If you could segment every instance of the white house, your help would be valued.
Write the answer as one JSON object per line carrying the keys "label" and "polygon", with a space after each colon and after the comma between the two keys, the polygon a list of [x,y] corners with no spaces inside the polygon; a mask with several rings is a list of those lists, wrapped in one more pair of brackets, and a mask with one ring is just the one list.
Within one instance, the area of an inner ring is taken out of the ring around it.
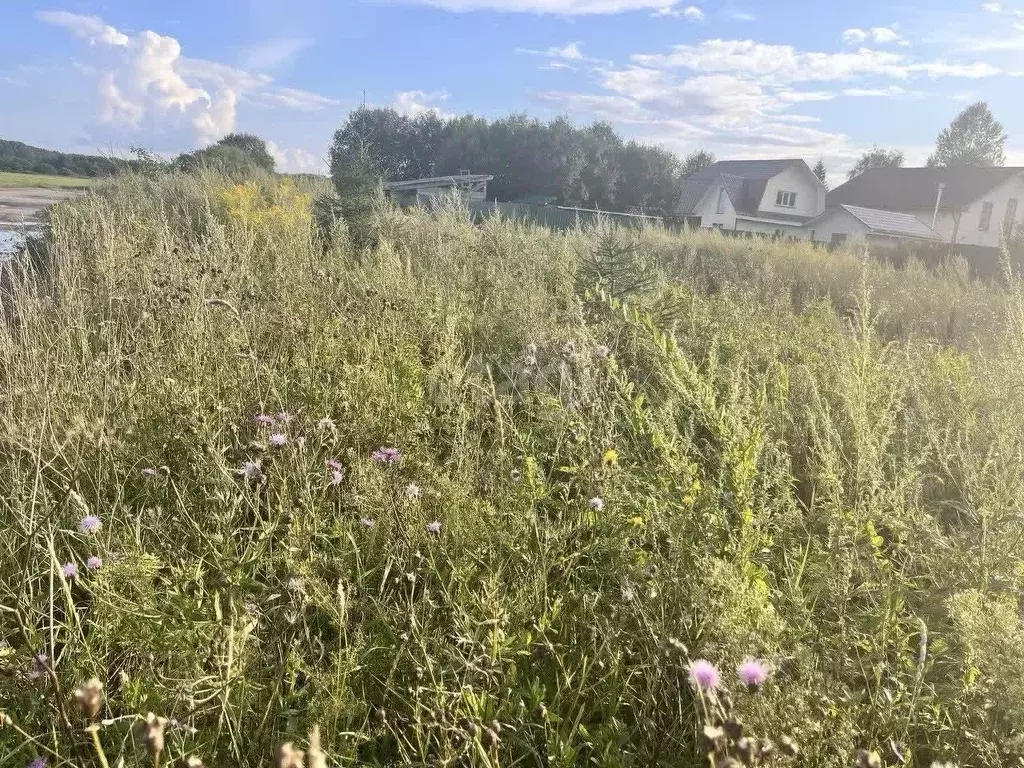
{"label": "white house", "polygon": [[382,186],[392,199],[403,205],[419,204],[439,201],[445,197],[456,193],[468,202],[484,202],[486,198],[487,183],[493,179],[493,175],[462,173],[458,175],[424,178],[402,181],[386,182]]}
{"label": "white house", "polygon": [[862,206],[911,215],[937,233],[943,242],[956,245],[996,248],[1005,229],[1020,223],[1024,213],[1020,204],[1024,199],[1024,168],[882,168],[869,170],[830,192],[828,196],[828,209],[838,206]]}
{"label": "white house", "polygon": [[826,188],[802,159],[783,159],[779,160],[720,161],[684,180],[678,211],[691,225],[725,230],[807,238],[802,226],[825,211]]}
{"label": "white house", "polygon": [[934,243],[942,241],[942,236],[911,214],[841,204],[828,207],[824,213],[809,222],[805,226],[809,239],[816,242],[838,245],[850,242],[859,242],[875,248],[892,248],[909,242]]}

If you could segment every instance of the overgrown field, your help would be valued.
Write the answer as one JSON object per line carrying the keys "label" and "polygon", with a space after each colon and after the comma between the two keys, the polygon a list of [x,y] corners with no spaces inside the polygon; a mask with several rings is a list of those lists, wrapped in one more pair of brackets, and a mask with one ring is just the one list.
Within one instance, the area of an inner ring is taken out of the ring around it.
{"label": "overgrown field", "polygon": [[45,174],[10,172],[0,171],[0,187],[29,187],[52,188],[87,188],[95,181],[87,178]]}
{"label": "overgrown field", "polygon": [[[704,727],[729,700],[749,736],[781,745],[764,763],[814,766],[877,764],[1012,766],[1024,759],[1024,649],[1019,602],[1024,580],[1024,307],[1017,285],[970,282],[961,270],[894,269],[859,254],[660,230],[558,233],[495,220],[474,228],[460,211],[404,214],[378,207],[356,250],[341,221],[325,232],[312,223],[309,195],[283,182],[232,186],[215,178],[170,175],[153,180],[125,177],[54,208],[48,246],[30,272],[5,276],[0,341],[0,689],[0,765],[143,765],[172,765],[195,755],[208,766],[268,765],[282,742],[303,750],[316,724],[328,765],[705,766]],[[734,670],[746,659],[764,660],[770,675],[758,692],[741,685]],[[73,692],[95,676],[103,696]],[[722,693],[697,659],[717,665]]]}

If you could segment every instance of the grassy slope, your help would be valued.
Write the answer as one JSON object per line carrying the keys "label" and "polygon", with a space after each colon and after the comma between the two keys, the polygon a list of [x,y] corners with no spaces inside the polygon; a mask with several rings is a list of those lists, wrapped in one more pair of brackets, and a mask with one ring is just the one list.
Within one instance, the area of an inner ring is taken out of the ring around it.
{"label": "grassy slope", "polygon": [[21,173],[0,171],[0,188],[7,187],[70,188],[83,188],[88,187],[95,183],[94,179],[53,175],[29,173]]}
{"label": "grassy slope", "polygon": [[[380,214],[371,251],[354,252],[340,228],[326,252],[311,239],[301,200],[282,193],[216,192],[216,181],[172,177],[156,182],[127,178],[53,209],[53,271],[42,283],[15,284],[19,321],[0,325],[0,604],[18,610],[0,615],[8,643],[0,698],[20,729],[0,730],[0,763],[22,764],[48,750],[90,761],[81,728],[65,728],[51,681],[29,681],[32,653],[46,652],[65,693],[95,674],[107,686],[109,723],[100,733],[111,763],[150,765],[131,737],[132,717],[154,710],[198,731],[170,730],[164,764],[198,753],[208,766],[264,764],[272,749],[317,723],[337,764],[698,766],[700,706],[685,675],[688,659],[715,660],[750,733],[797,739],[806,766],[851,766],[856,749],[899,743],[917,765],[939,758],[967,765],[1012,764],[1018,757],[1024,697],[1017,596],[1023,587],[1024,419],[1019,409],[1024,342],[1018,293],[912,267],[901,273],[851,254],[705,234],[639,233],[636,254],[654,278],[625,308],[586,291],[577,262],[599,250],[594,233],[557,234],[493,221],[476,229],[459,214]],[[740,691],[730,669],[749,654],[770,660],[774,674],[762,694]],[[378,465],[370,454],[381,445],[401,449],[399,464]],[[257,413],[293,413],[272,431],[253,422]],[[236,474],[248,460],[260,460],[260,481],[247,483]],[[103,520],[99,533],[79,533],[79,520],[91,512]],[[326,461],[340,461],[346,475],[334,486]],[[60,574],[67,561],[81,569],[72,582]],[[274,449],[270,431],[289,439]]]}

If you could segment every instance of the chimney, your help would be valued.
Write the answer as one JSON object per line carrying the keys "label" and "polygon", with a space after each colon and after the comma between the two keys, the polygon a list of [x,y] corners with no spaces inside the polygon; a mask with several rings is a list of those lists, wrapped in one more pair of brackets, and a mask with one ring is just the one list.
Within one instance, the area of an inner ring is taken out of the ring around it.
{"label": "chimney", "polygon": [[931,224],[931,228],[934,230],[937,222],[937,218],[945,185],[945,182],[939,182],[937,190],[937,195]]}

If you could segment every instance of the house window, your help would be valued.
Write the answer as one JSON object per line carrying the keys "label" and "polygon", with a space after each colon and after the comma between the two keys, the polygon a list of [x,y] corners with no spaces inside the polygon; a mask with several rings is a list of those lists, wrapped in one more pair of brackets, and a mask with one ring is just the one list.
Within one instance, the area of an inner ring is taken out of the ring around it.
{"label": "house window", "polygon": [[724,203],[726,194],[726,191],[724,187],[719,189],[716,211],[717,214],[721,214],[725,213],[725,207]]}
{"label": "house window", "polygon": [[836,246],[841,245],[845,243],[847,239],[847,235],[844,233],[833,233],[831,236],[831,245]]}
{"label": "house window", "polygon": [[993,210],[993,203],[989,202],[984,202],[982,208],[981,215],[978,227],[979,231],[989,231]]}
{"label": "house window", "polygon": [[1004,229],[1007,235],[1011,234],[1015,228],[1018,205],[1018,201],[1015,197],[1008,200],[1004,221]]}
{"label": "house window", "polygon": [[778,191],[776,201],[776,206],[793,208],[796,205],[797,193],[785,191]]}

